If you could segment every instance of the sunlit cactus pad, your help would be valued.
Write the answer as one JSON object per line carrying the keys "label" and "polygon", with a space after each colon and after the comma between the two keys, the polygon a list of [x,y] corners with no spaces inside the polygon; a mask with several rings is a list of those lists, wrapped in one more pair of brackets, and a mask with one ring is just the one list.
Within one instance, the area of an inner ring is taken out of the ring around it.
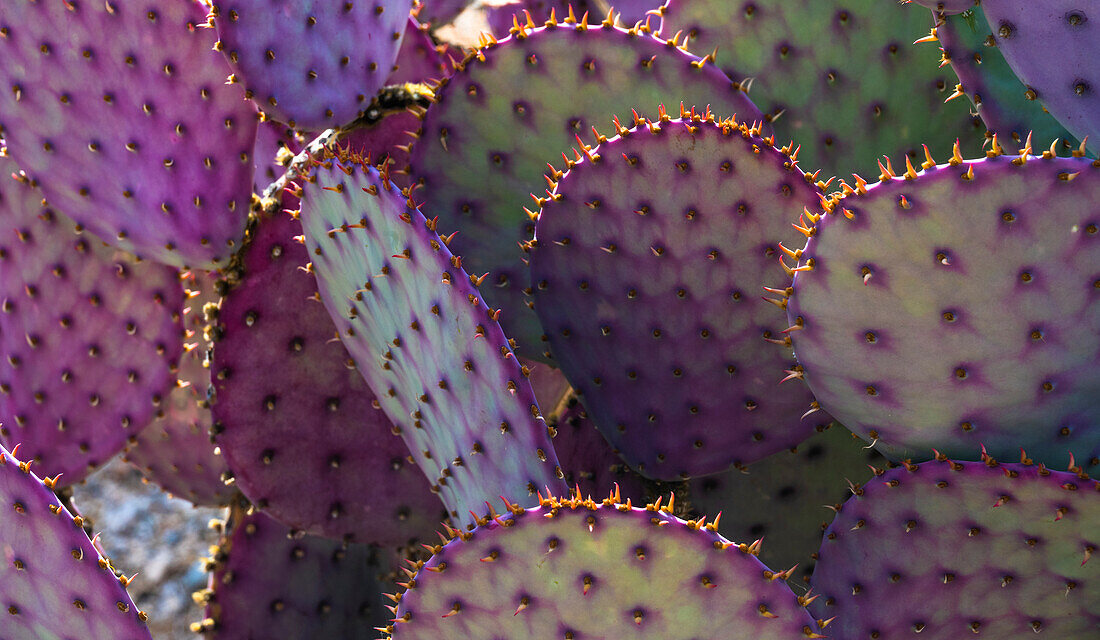
{"label": "sunlit cactus pad", "polygon": [[346,125],[362,113],[390,74],[404,35],[413,0],[376,0],[372,2],[329,2],[294,0],[216,0],[213,12],[220,39],[217,45],[236,71],[232,80],[243,83],[247,94],[264,113],[293,127],[308,130]]}
{"label": "sunlit cactus pad", "polygon": [[82,521],[61,505],[51,489],[56,485],[51,479],[41,480],[31,471],[31,464],[20,460],[0,446],[0,578],[0,636],[7,640],[51,640],[73,638],[131,640],[149,640],[151,636],[145,623],[146,614],[138,610],[125,588],[128,578],[116,576],[108,560],[99,553],[82,527]]}
{"label": "sunlit cactus pad", "polygon": [[541,498],[538,508],[526,509],[510,504],[503,515],[483,519],[472,533],[455,534],[450,543],[435,548],[433,555],[406,584],[389,631],[393,640],[457,640],[471,638],[566,638],[571,640],[700,638],[787,639],[823,638],[816,623],[784,581],[785,573],[768,570],[752,553],[752,547],[728,542],[702,521],[683,521],[669,514],[670,508],[655,504],[640,508],[618,502],[616,495],[600,503],[574,496],[563,498]]}
{"label": "sunlit cactus pad", "polygon": [[175,384],[174,364],[182,350],[182,324],[183,292],[176,269],[135,258],[105,245],[91,234],[75,234],[72,221],[41,202],[42,194],[25,179],[13,180],[14,162],[0,157],[0,354],[3,358],[0,379],[0,439],[7,446],[22,444],[23,457],[35,460],[44,474],[63,474],[60,485],[75,484],[122,449],[127,442],[150,423]]}
{"label": "sunlit cactus pad", "polygon": [[799,247],[805,239],[792,225],[806,207],[820,207],[821,186],[799,168],[790,147],[779,149],[753,125],[685,111],[675,120],[662,111],[659,120],[637,119],[630,129],[619,125],[616,138],[605,139],[559,173],[552,194],[542,199],[530,260],[534,307],[548,336],[552,355],[579,394],[595,424],[630,465],[645,476],[667,481],[712,473],[758,460],[810,437],[819,415],[802,419],[814,397],[799,379],[780,385],[784,371],[796,368],[791,352],[766,340],[780,341],[787,324],[784,312],[763,298],[764,287],[786,278],[778,259],[782,246]]}
{"label": "sunlit cactus pad", "polygon": [[1100,162],[1079,158],[997,155],[999,144],[984,159],[964,162],[958,149],[950,162],[917,173],[914,167],[885,169],[877,185],[841,185],[847,195],[834,197],[801,254],[788,307],[795,353],[818,400],[837,419],[893,459],[926,458],[932,447],[966,460],[984,444],[993,456],[1012,457],[1023,447],[1038,461],[1064,468],[1071,451],[1089,467],[1100,452],[1100,372],[1095,365],[1100,338]]}
{"label": "sunlit cactus pad", "polygon": [[449,251],[432,220],[427,220],[410,196],[360,158],[338,151],[316,166],[303,190],[301,217],[306,242],[322,298],[347,349],[423,471],[457,521],[470,522],[473,513],[484,512],[485,496],[504,496],[517,501],[531,500],[534,492],[546,487],[563,489],[562,474],[530,384],[496,319],[500,312],[487,307],[476,284],[480,280],[462,269],[462,259]]}
{"label": "sunlit cactus pad", "polygon": [[424,184],[417,193],[431,216],[439,216],[441,232],[459,231],[452,245],[473,273],[490,273],[484,292],[488,305],[503,308],[501,323],[523,357],[542,358],[545,347],[537,320],[527,307],[528,278],[517,243],[530,239],[534,223],[523,210],[534,207],[530,195],[544,193],[547,162],[558,163],[565,152],[571,156],[578,135],[590,141],[591,127],[607,128],[615,115],[626,121],[634,108],[653,118],[660,103],[673,110],[682,102],[703,109],[709,104],[719,117],[737,116],[748,123],[761,117],[757,108],[708,60],[687,53],[641,29],[622,30],[607,23],[586,26],[570,14],[565,21],[535,28],[516,28],[512,36],[478,50],[437,92],[436,102],[425,114],[421,132],[411,151],[411,173]]}
{"label": "sunlit cactus pad", "polygon": [[820,615],[836,618],[827,630],[834,640],[925,638],[952,640],[977,636],[1009,640],[1042,637],[1088,640],[1100,634],[1100,559],[1092,557],[1100,543],[1100,485],[1075,467],[1073,472],[1051,471],[1038,464],[1000,463],[986,456],[981,462],[956,462],[939,455],[936,460],[883,472],[844,504],[825,536],[811,586],[819,597],[811,608]]}
{"label": "sunlit cactus pad", "polygon": [[153,3],[108,1],[104,2],[5,2],[0,11],[0,85],[0,133],[14,159],[41,188],[52,205],[104,240],[140,256],[176,265],[212,268],[225,265],[242,237],[250,200],[251,155],[257,116],[238,88],[224,85],[229,68],[213,49],[215,34],[206,28],[205,5],[195,0]]}

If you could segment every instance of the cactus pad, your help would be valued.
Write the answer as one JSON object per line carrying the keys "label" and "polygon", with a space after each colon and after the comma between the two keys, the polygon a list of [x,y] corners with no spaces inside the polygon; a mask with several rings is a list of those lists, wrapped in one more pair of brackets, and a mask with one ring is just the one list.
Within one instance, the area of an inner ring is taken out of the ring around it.
{"label": "cactus pad", "polygon": [[302,232],[300,223],[283,213],[259,221],[240,257],[240,270],[218,308],[212,367],[216,397],[212,409],[216,439],[241,491],[269,515],[288,526],[312,534],[364,543],[399,544],[431,533],[446,513],[419,470],[405,461],[408,451],[384,413],[373,405],[378,401],[357,370],[347,364],[351,356],[336,337],[336,328],[318,297],[316,279],[304,270],[309,260],[306,249],[293,238]]}
{"label": "cactus pad", "polygon": [[834,640],[912,638],[950,640],[975,636],[1014,640],[1038,636],[1083,640],[1095,638],[1100,626],[1100,564],[1091,556],[1100,543],[1100,484],[1081,473],[1059,472],[1028,464],[1001,464],[986,456],[982,462],[955,462],[938,455],[938,460],[894,469],[873,480],[846,502],[825,535],[811,585],[819,595],[813,611],[836,620],[828,629]]}
{"label": "cactus pad", "polygon": [[82,520],[73,516],[58,500],[51,490],[55,486],[52,480],[41,480],[29,470],[32,464],[20,461],[0,445],[0,538],[3,557],[0,566],[0,625],[4,640],[51,640],[65,638],[111,638],[119,640],[150,640],[145,613],[138,610],[125,588],[128,578],[116,576],[108,560],[100,554],[82,527]]}
{"label": "cactus pad", "polygon": [[228,68],[211,49],[215,34],[198,26],[206,21],[202,2],[182,0],[153,5],[115,2],[6,2],[0,12],[0,85],[0,136],[5,138],[10,153],[55,208],[101,238],[138,256],[180,266],[213,268],[225,265],[243,234],[250,198],[251,154],[256,128],[255,112],[235,88],[224,86]]}
{"label": "cactus pad", "polygon": [[359,159],[342,154],[317,167],[306,187],[301,212],[307,245],[323,299],[351,355],[420,466],[457,521],[482,511],[486,496],[503,496],[522,502],[542,487],[564,487],[554,451],[529,382],[495,319],[498,312],[488,310],[474,282],[434,230],[436,221],[427,221],[408,195]]}
{"label": "cactus pad", "polygon": [[24,457],[34,460],[45,474],[63,474],[60,485],[70,485],[83,479],[95,466],[106,462],[153,419],[158,406],[175,385],[174,365],[182,350],[183,291],[175,269],[149,262],[140,262],[86,234],[74,234],[72,221],[41,203],[41,192],[32,188],[24,176],[17,182],[9,177],[15,167],[10,159],[0,158],[0,270],[0,349],[4,363],[0,373],[0,438],[7,446],[21,444]]}
{"label": "cactus pad", "polygon": [[530,260],[534,307],[548,335],[552,354],[579,394],[596,426],[633,469],[650,478],[673,480],[722,471],[736,464],[746,464],[795,445],[812,434],[816,419],[801,419],[814,401],[809,389],[797,379],[779,387],[782,371],[796,369],[792,354],[764,340],[778,340],[786,326],[783,312],[760,297],[764,285],[784,277],[777,258],[781,245],[797,246],[804,237],[790,225],[804,208],[820,206],[821,187],[799,169],[789,148],[777,149],[753,127],[693,113],[657,121],[637,120],[632,129],[620,127],[618,136],[589,149],[559,177],[552,195],[542,199]]}
{"label": "cactus pad", "polygon": [[[730,7],[725,0],[671,0],[662,8],[661,35],[686,39],[688,48],[695,53],[709,53],[717,47],[717,65],[744,88],[772,123],[778,138],[799,143],[802,163],[829,176],[872,171],[880,154],[918,156],[921,143],[930,141],[977,140],[982,132],[980,119],[971,117],[964,100],[943,104],[956,83],[949,69],[938,68],[938,55],[932,47],[913,47],[911,43],[927,33],[934,23],[930,12],[896,7],[888,0],[791,0],[783,2],[743,2]],[[949,148],[941,143],[933,152],[946,152]]]}
{"label": "cactus pad", "polygon": [[532,29],[518,27],[510,37],[477,52],[438,90],[436,103],[426,112],[419,137],[412,149],[411,171],[424,185],[417,193],[433,216],[440,216],[440,230],[459,231],[452,246],[472,272],[491,274],[483,293],[489,306],[503,308],[502,323],[508,336],[518,341],[517,352],[527,358],[543,359],[542,331],[524,296],[528,280],[517,243],[530,239],[534,224],[523,209],[531,206],[530,194],[543,192],[547,162],[560,162],[562,152],[569,153],[578,135],[589,136],[591,126],[608,127],[614,115],[627,120],[632,108],[655,110],[658,104],[711,106],[718,115],[751,121],[761,114],[708,59],[697,58],[640,30],[622,30],[606,22],[602,25],[583,25],[570,15],[566,22]]}
{"label": "cactus pad", "polygon": [[795,352],[822,407],[893,460],[922,456],[933,447],[963,459],[984,444],[992,455],[1011,456],[1023,446],[1039,461],[1064,467],[1068,451],[1087,461],[1100,454],[1100,374],[1093,359],[1100,348],[1100,254],[1100,162],[1074,158],[996,155],[999,145],[985,159],[965,162],[957,149],[951,162],[917,173],[910,164],[903,176],[888,177],[872,187],[841,185],[848,195],[833,198],[802,253],[788,306]]}
{"label": "cactus pad", "polygon": [[525,510],[512,504],[504,515],[483,519],[473,534],[462,534],[434,550],[434,555],[407,584],[389,630],[394,640],[454,640],[475,637],[509,638],[642,639],[693,638],[781,638],[789,640],[825,637],[815,633],[817,626],[782,579],[784,574],[769,571],[745,545],[739,546],[714,533],[712,525],[679,520],[655,504],[639,509],[610,498],[601,503],[576,497],[540,499],[540,507]]}

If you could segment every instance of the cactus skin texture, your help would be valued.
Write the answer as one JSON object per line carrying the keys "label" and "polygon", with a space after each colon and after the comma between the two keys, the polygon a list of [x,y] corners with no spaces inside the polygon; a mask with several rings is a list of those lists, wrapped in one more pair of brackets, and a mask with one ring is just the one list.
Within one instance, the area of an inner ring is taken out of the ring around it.
{"label": "cactus skin texture", "polygon": [[758,295],[765,285],[785,277],[777,259],[783,245],[796,246],[802,236],[790,223],[806,207],[818,207],[823,194],[811,175],[801,172],[790,148],[778,149],[752,125],[692,112],[673,120],[662,111],[659,120],[639,119],[571,162],[557,175],[553,193],[539,200],[541,207],[529,259],[535,309],[549,338],[552,355],[574,386],[596,426],[629,465],[643,475],[660,480],[679,480],[753,462],[809,438],[820,416],[804,416],[814,400],[807,387],[797,379],[779,387],[776,372],[796,369],[791,352],[768,343],[786,329],[785,314]]}
{"label": "cactus skin texture", "polygon": [[787,308],[795,351],[811,389],[826,410],[893,460],[922,457],[933,448],[964,459],[984,444],[993,456],[1010,457],[1025,447],[1037,461],[1063,468],[1070,452],[1091,466],[1100,452],[1100,373],[1094,363],[1100,344],[1100,235],[1100,162],[1078,157],[1069,158],[1005,155],[998,144],[982,160],[964,161],[957,147],[951,162],[938,166],[929,158],[920,174],[910,164],[900,177],[884,167],[881,182],[868,188],[861,181],[831,199],[802,252]]}
{"label": "cactus skin texture", "polygon": [[977,635],[1007,640],[1043,637],[1088,640],[1100,632],[1100,565],[1091,556],[1100,543],[1100,485],[1071,464],[1072,472],[1053,471],[1031,463],[1000,463],[984,454],[981,462],[955,462],[939,454],[936,460],[883,471],[845,503],[825,535],[811,587],[820,595],[812,608],[817,614],[836,618],[828,631],[835,640],[914,637],[950,640]]}
{"label": "cactus skin texture", "polygon": [[478,279],[462,270],[460,257],[453,255],[409,195],[356,156],[329,152],[324,163],[315,167],[305,187],[300,216],[321,296],[356,364],[454,519],[465,522],[484,510],[485,496],[500,495],[524,502],[542,487],[564,489],[563,476],[529,382],[496,319],[498,313],[487,308],[475,283]]}
{"label": "cactus skin texture", "polygon": [[601,502],[575,496],[540,498],[539,507],[529,509],[506,503],[506,513],[481,519],[478,528],[468,534],[451,529],[452,541],[434,548],[432,558],[418,567],[400,598],[393,622],[387,629],[392,640],[456,640],[475,637],[510,638],[611,638],[634,639],[701,638],[739,638],[800,640],[825,637],[803,606],[807,600],[796,596],[782,579],[786,573],[769,571],[754,555],[755,547],[728,542],[703,520],[687,522],[670,515],[671,506],[631,507],[614,495]]}
{"label": "cactus skin texture", "polygon": [[980,0],[899,0],[903,4],[913,4],[923,6],[946,15],[952,15],[957,14],[974,9],[975,6],[980,5]]}
{"label": "cactus skin texture", "polygon": [[416,193],[432,216],[439,216],[441,230],[458,231],[452,249],[463,257],[467,270],[491,274],[483,293],[489,306],[503,308],[501,322],[507,335],[517,341],[517,352],[525,358],[545,360],[543,332],[524,292],[529,280],[518,243],[531,239],[534,221],[523,210],[531,206],[530,194],[542,192],[548,162],[559,162],[562,153],[571,154],[578,135],[589,137],[591,127],[610,127],[613,114],[625,120],[635,107],[654,118],[657,105],[710,105],[716,114],[751,122],[762,117],[757,109],[710,61],[691,55],[641,30],[623,30],[608,23],[586,26],[570,14],[566,21],[535,28],[517,27],[509,38],[482,48],[437,90],[436,102],[424,115],[422,126],[411,151],[410,170],[422,186]]}
{"label": "cactus skin texture", "polygon": [[42,189],[50,204],[102,239],[141,257],[179,266],[212,269],[225,265],[243,235],[250,198],[251,151],[257,125],[254,111],[237,88],[224,86],[228,68],[214,51],[214,32],[199,27],[206,22],[204,5],[196,0],[161,2],[26,2],[5,2],[0,10],[0,56],[5,61],[0,67],[0,129],[10,155]]}
{"label": "cactus skin texture", "polygon": [[41,205],[42,194],[22,176],[12,179],[15,166],[11,159],[0,157],[0,348],[4,364],[0,372],[0,438],[7,447],[21,444],[24,457],[34,459],[44,473],[63,475],[59,486],[75,484],[118,452],[151,422],[175,384],[174,364],[182,350],[183,291],[176,270],[160,264],[139,261],[87,234],[75,234],[73,222],[52,208]]}
{"label": "cactus skin texture", "polygon": [[31,463],[22,461],[0,445],[0,547],[3,551],[3,560],[0,564],[0,632],[5,640],[59,640],[67,638],[111,638],[119,640],[151,640],[144,613],[138,609],[124,587],[130,579],[115,574],[109,560],[100,554],[82,527],[83,521],[60,504],[53,491],[56,479],[39,479],[31,470]]}

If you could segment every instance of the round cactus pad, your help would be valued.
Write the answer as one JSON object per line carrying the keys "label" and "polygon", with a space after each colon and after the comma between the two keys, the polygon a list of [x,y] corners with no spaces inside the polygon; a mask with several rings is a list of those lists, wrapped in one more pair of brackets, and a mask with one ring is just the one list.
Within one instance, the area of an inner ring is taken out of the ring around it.
{"label": "round cactus pad", "polygon": [[925,457],[932,447],[965,460],[984,444],[992,456],[1011,457],[1024,447],[1037,461],[1064,467],[1069,451],[1088,464],[1100,453],[1100,371],[1094,363],[1100,344],[1100,162],[1077,158],[996,155],[999,145],[984,159],[964,162],[958,151],[950,162],[891,177],[885,169],[880,183],[866,188],[861,181],[832,198],[800,257],[788,308],[795,351],[811,389],[826,410],[893,460]]}
{"label": "round cactus pad", "polygon": [[569,164],[551,195],[543,198],[530,260],[534,307],[548,336],[552,354],[578,393],[598,429],[634,470],[654,479],[671,480],[717,472],[766,457],[808,438],[822,414],[806,416],[814,397],[799,379],[780,384],[784,370],[796,369],[792,353],[765,340],[780,340],[787,326],[784,312],[762,297],[763,288],[786,277],[778,260],[782,246],[799,247],[805,239],[792,225],[806,207],[820,207],[821,187],[799,169],[790,148],[777,149],[752,126],[695,113],[677,119],[639,120]]}
{"label": "round cactus pad", "polygon": [[477,529],[435,549],[433,557],[419,569],[400,598],[390,633],[393,640],[489,638],[648,639],[688,638],[789,639],[821,638],[817,625],[783,579],[784,572],[772,572],[757,559],[747,545],[736,545],[714,532],[712,525],[675,518],[657,504],[640,509],[610,498],[600,503],[575,497],[540,499],[539,507],[526,510],[511,504],[503,516],[482,519]]}
{"label": "round cactus pad", "polygon": [[120,640],[150,640],[145,613],[138,610],[125,588],[128,578],[116,576],[108,560],[100,554],[82,527],[82,522],[61,505],[52,491],[53,480],[40,480],[30,469],[31,464],[20,460],[0,446],[0,591],[0,635],[6,640],[63,640],[73,638],[110,638]]}
{"label": "round cactus pad", "polygon": [[251,154],[257,126],[255,111],[237,88],[224,86],[229,68],[213,49],[215,35],[206,27],[206,4],[193,0],[166,2],[109,2],[6,2],[0,14],[0,79],[0,132],[11,154],[54,207],[102,239],[139,256],[179,266],[214,268],[224,266],[243,235],[250,200]]}
{"label": "round cactus pad", "polygon": [[590,137],[590,127],[610,127],[614,115],[626,121],[634,108],[653,110],[646,114],[654,118],[657,105],[710,107],[723,118],[735,115],[748,122],[760,117],[759,111],[710,61],[695,57],[639,29],[624,30],[607,23],[598,26],[579,23],[571,16],[566,22],[533,29],[517,28],[509,38],[487,46],[469,58],[437,91],[436,103],[426,112],[421,132],[411,152],[411,173],[424,184],[418,193],[444,233],[459,232],[451,245],[474,274],[490,273],[483,293],[489,306],[503,308],[501,321],[507,335],[518,342],[517,352],[527,358],[544,359],[543,333],[524,293],[529,283],[519,243],[530,239],[534,223],[523,208],[533,208],[531,193],[543,194],[548,163],[556,163],[577,144],[576,136]]}
{"label": "round cactus pad", "polygon": [[281,212],[256,224],[239,259],[239,269],[218,310],[212,366],[215,394],[212,410],[216,439],[240,490],[261,509],[287,526],[312,534],[362,543],[399,544],[431,534],[446,514],[421,471],[406,461],[408,450],[362,377],[349,363],[349,352],[336,337],[337,330],[319,298],[316,279],[303,268],[310,262],[306,248],[293,238],[302,232],[301,224]]}
{"label": "round cactus pad", "polygon": [[371,2],[337,2],[314,0],[218,0],[212,4],[220,41],[215,46],[225,54],[235,72],[231,80],[243,83],[246,93],[265,114],[294,128],[322,129],[346,125],[365,111],[391,71],[403,39],[413,0],[375,0]]}
{"label": "round cactus pad", "polygon": [[0,438],[7,447],[22,444],[23,457],[34,460],[45,474],[63,474],[59,485],[76,484],[98,465],[106,462],[154,418],[159,406],[168,396],[176,380],[173,368],[182,350],[183,292],[176,269],[154,263],[139,261],[87,234],[75,234],[73,222],[42,203],[42,194],[23,176],[18,183],[10,177],[15,167],[10,159],[0,157],[0,352],[4,362],[0,375]]}
{"label": "round cactus pad", "polygon": [[951,139],[981,140],[981,120],[970,115],[965,99],[945,103],[957,82],[949,69],[939,67],[939,56],[933,47],[912,46],[914,41],[927,35],[934,22],[931,12],[898,7],[891,0],[789,0],[781,2],[729,2],[725,0],[669,0],[661,10],[661,35],[686,39],[686,46],[694,53],[709,53],[717,48],[717,65],[748,91],[783,141],[794,139],[801,147],[802,164],[827,176],[872,171],[880,154],[918,156],[922,142],[942,141],[934,152],[948,152]]}
{"label": "round cactus pad", "polygon": [[413,456],[457,522],[484,511],[486,497],[503,496],[526,502],[542,487],[565,488],[548,432],[530,385],[492,311],[483,303],[475,278],[461,268],[462,259],[450,253],[432,221],[426,220],[409,195],[360,159],[342,153],[315,168],[303,190],[302,223],[320,293],[346,347]]}
{"label": "round cactus pad", "polygon": [[846,502],[825,535],[811,585],[819,597],[811,607],[817,614],[836,619],[827,629],[834,640],[924,638],[951,640],[974,637],[1019,640],[1042,637],[1088,640],[1100,632],[1100,561],[1091,557],[1100,544],[1100,484],[1079,472],[1059,472],[1024,463],[1001,464],[988,457],[981,462],[955,462],[941,456],[937,460],[886,471]]}

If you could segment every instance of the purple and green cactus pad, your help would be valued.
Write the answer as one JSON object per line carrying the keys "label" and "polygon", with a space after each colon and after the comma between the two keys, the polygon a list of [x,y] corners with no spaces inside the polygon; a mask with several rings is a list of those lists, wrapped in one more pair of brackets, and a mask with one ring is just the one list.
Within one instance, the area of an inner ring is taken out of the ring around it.
{"label": "purple and green cactus pad", "polygon": [[1091,467],[1100,455],[1100,372],[1095,365],[1100,338],[1100,161],[1023,153],[1018,156],[997,155],[999,144],[982,160],[964,161],[957,147],[950,163],[937,166],[930,158],[919,173],[910,165],[895,178],[883,172],[880,183],[868,187],[860,180],[832,197],[800,257],[787,307],[795,353],[821,406],[893,460],[924,457],[933,447],[963,460],[984,444],[992,456],[1011,457],[1024,446],[1037,461],[1064,467],[1070,451]]}
{"label": "purple and green cactus pad", "polygon": [[753,555],[753,548],[728,541],[703,521],[683,521],[671,515],[668,506],[631,507],[613,496],[600,503],[574,496],[541,498],[538,508],[526,509],[508,503],[505,513],[482,519],[471,534],[456,532],[448,544],[435,547],[433,556],[404,585],[389,633],[393,640],[490,638],[645,639],[692,638],[738,638],[799,640],[826,637],[816,633],[819,627],[804,608],[805,599],[795,596],[783,579],[785,572],[772,572]]}
{"label": "purple and green cactus pad", "polygon": [[324,129],[346,125],[364,112],[391,72],[404,35],[413,0],[376,0],[372,2],[312,2],[296,0],[217,0],[212,11],[220,38],[216,47],[225,54],[234,71],[231,81],[243,83],[246,94],[260,110],[272,118],[299,129]]}
{"label": "purple and green cactus pad", "polygon": [[485,496],[502,496],[523,503],[544,487],[565,489],[550,438],[527,377],[496,320],[498,314],[482,301],[476,278],[461,268],[462,258],[453,254],[408,194],[357,157],[326,152],[327,159],[316,167],[305,186],[301,218],[321,296],[349,352],[421,468],[457,522],[470,522],[470,517],[484,510]]}
{"label": "purple and green cactus pad", "polygon": [[426,112],[420,134],[412,149],[411,172],[424,186],[417,193],[433,216],[440,216],[440,229],[459,232],[452,245],[471,271],[490,274],[483,292],[490,306],[503,308],[501,320],[507,334],[518,342],[517,352],[527,358],[544,359],[543,332],[524,292],[529,282],[518,243],[530,240],[534,223],[524,209],[533,207],[530,194],[544,192],[547,163],[559,163],[580,136],[589,137],[591,126],[610,127],[613,115],[628,120],[632,108],[655,110],[660,103],[674,110],[681,102],[703,108],[708,105],[723,118],[735,115],[749,123],[762,115],[709,60],[693,56],[641,29],[622,30],[607,23],[588,26],[570,16],[565,22],[533,29],[518,28],[511,37],[478,50],[438,89],[436,103]]}
{"label": "purple and green cactus pad", "polygon": [[73,222],[42,203],[42,195],[25,176],[11,176],[16,167],[10,159],[0,158],[0,313],[0,440],[7,446],[22,444],[23,457],[34,460],[45,474],[63,474],[58,486],[76,483],[123,448],[127,441],[148,425],[175,384],[174,366],[182,350],[183,291],[175,269],[150,262],[141,262],[87,234],[75,234]]}
{"label": "purple and green cactus pad", "polygon": [[841,503],[873,475],[867,465],[886,466],[886,460],[845,428],[834,425],[811,437],[794,449],[780,452],[743,468],[691,480],[689,495],[693,513],[722,514],[717,522],[719,533],[729,539],[747,541],[762,540],[758,556],[767,566],[780,567],[799,566],[790,580],[807,581],[814,568],[813,556],[820,546],[823,533]]}
{"label": "purple and green cactus pad", "polygon": [[1100,7],[1096,3],[1077,0],[1049,0],[1039,3],[1029,0],[999,0],[982,4],[995,44],[1026,88],[1024,94],[1027,99],[1037,100],[1077,138],[1083,141],[1087,136],[1092,153],[1100,152],[1100,63]]}
{"label": "purple and green cactus pad", "polygon": [[40,480],[31,470],[31,464],[20,460],[0,445],[0,552],[0,635],[6,640],[48,640],[70,638],[133,640],[149,640],[151,636],[145,623],[146,615],[137,608],[126,589],[129,578],[116,575],[108,559],[100,554],[82,527],[82,519],[71,514],[52,492],[56,482],[50,479]]}
{"label": "purple and green cactus pad", "polygon": [[1100,633],[1100,560],[1091,557],[1100,545],[1100,485],[1075,467],[1073,472],[1052,471],[1040,465],[1017,463],[1003,464],[985,456],[982,462],[956,462],[939,455],[936,460],[882,472],[846,502],[825,535],[811,585],[819,597],[811,608],[819,615],[836,618],[827,630],[834,640],[925,638],[948,640],[977,636],[1009,640],[1042,637],[1088,640]]}
{"label": "purple and green cactus pad", "polygon": [[401,544],[432,533],[446,513],[421,472],[406,460],[408,450],[354,365],[318,295],[317,280],[305,270],[310,256],[295,236],[302,234],[301,224],[283,212],[274,217],[261,219],[250,234],[230,286],[217,312],[213,333],[216,337],[211,366],[214,381],[213,432],[239,489],[268,515],[293,528],[307,533],[362,543]]}
{"label": "purple and green cactus pad", "polygon": [[949,62],[959,81],[952,99],[966,95],[990,132],[998,135],[1001,141],[1023,144],[1029,134],[1036,140],[1060,140],[1060,149],[1067,152],[1078,145],[1071,136],[1039,102],[1026,99],[1026,89],[1008,65],[999,49],[990,44],[991,35],[981,9],[974,6],[966,16],[952,16],[939,19],[933,35],[941,47],[943,60]]}
{"label": "purple and green cactus pad", "polygon": [[388,552],[363,544],[346,544],[322,538],[298,535],[264,514],[236,505],[209,563],[211,575],[209,588],[194,597],[206,606],[205,619],[191,626],[208,640],[237,640],[267,638],[286,640],[313,640],[319,638],[374,638],[375,628],[385,624],[389,617],[385,605],[389,603],[382,595],[389,582],[385,579],[391,571]]}
{"label": "purple and green cactus pad", "polygon": [[899,0],[903,4],[913,4],[920,5],[941,13],[948,15],[956,14],[964,12],[968,10],[973,10],[980,2],[980,0]]}
{"label": "purple and green cactus pad", "polygon": [[790,448],[811,435],[822,414],[803,417],[815,399],[799,379],[779,385],[784,370],[798,371],[792,353],[767,341],[781,339],[787,326],[784,312],[762,297],[763,288],[786,277],[778,260],[782,246],[797,248],[805,237],[791,225],[805,208],[820,206],[822,185],[798,168],[790,148],[778,149],[753,126],[691,112],[674,121],[663,113],[658,121],[638,120],[569,163],[542,204],[529,258],[534,307],[548,336],[552,354],[580,396],[595,425],[633,469],[654,479],[672,480],[718,472]]}
{"label": "purple and green cactus pad", "polygon": [[173,495],[201,506],[227,506],[237,491],[223,483],[222,477],[228,470],[224,457],[217,452],[209,431],[213,421],[206,394],[211,382],[210,369],[204,364],[212,344],[204,336],[205,324],[204,305],[217,303],[220,298],[215,289],[215,275],[194,270],[183,275],[187,298],[182,319],[186,330],[184,352],[180,360],[177,386],[169,394],[152,424],[140,431],[124,455],[124,459],[140,469],[145,477]]}
{"label": "purple and green cactus pad", "polygon": [[717,65],[742,86],[771,122],[781,141],[794,140],[800,144],[803,164],[823,171],[824,177],[872,171],[880,154],[918,156],[922,142],[946,141],[932,151],[948,152],[951,139],[978,140],[983,132],[980,119],[972,117],[964,100],[944,103],[957,82],[949,69],[938,68],[939,57],[934,48],[912,46],[913,41],[927,34],[934,22],[930,12],[888,6],[889,0],[790,0],[783,2],[740,2],[730,5],[727,0],[670,0],[661,10],[661,35],[681,39],[692,52],[707,55],[717,48]]}
{"label": "purple and green cactus pad", "polygon": [[256,128],[256,114],[237,88],[224,86],[228,67],[211,48],[215,40],[213,31],[199,27],[206,22],[204,5],[194,0],[154,3],[126,2],[5,2],[0,11],[0,85],[0,137],[5,138],[10,154],[55,208],[101,238],[141,257],[184,267],[213,268],[225,265],[243,235],[250,200],[251,154]]}

